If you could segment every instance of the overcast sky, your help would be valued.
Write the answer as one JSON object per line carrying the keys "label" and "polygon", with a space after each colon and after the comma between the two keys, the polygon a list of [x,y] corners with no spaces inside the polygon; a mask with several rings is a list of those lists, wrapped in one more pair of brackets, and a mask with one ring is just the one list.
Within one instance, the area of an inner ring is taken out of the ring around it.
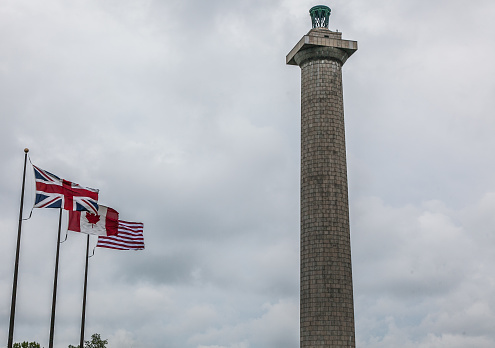
{"label": "overcast sky", "polygon": [[[28,146],[33,164],[82,185],[100,189],[100,202],[117,210],[123,220],[144,222],[146,249],[138,252],[98,249],[90,260],[86,336],[96,332],[109,341],[108,348],[299,348],[299,226],[300,68],[285,65],[285,56],[311,26],[308,10],[317,3],[307,0],[73,0],[1,0],[0,5],[0,251],[0,347],[6,347],[10,309],[24,148]],[[488,0],[460,1],[456,0],[335,0],[327,4],[332,10],[329,29],[343,31],[343,38],[358,41],[359,49],[343,68],[357,347],[363,348],[493,348],[495,344],[495,123],[495,2]],[[14,341],[37,341],[48,348],[53,275],[58,221],[57,209],[36,209],[23,226]],[[85,236],[71,233],[61,247],[55,342],[55,348],[78,344],[84,272]],[[29,214],[34,199],[32,171],[28,171],[25,214]]]}

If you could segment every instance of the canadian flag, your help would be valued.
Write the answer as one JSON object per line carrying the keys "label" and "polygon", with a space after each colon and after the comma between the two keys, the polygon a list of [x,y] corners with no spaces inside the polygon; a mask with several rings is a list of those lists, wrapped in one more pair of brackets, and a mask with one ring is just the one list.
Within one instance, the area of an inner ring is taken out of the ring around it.
{"label": "canadian flag", "polygon": [[99,204],[98,211],[98,215],[85,211],[69,211],[69,216],[68,231],[79,232],[89,234],[93,234],[103,236],[110,236],[118,234],[118,221],[119,215],[117,211],[111,208]]}

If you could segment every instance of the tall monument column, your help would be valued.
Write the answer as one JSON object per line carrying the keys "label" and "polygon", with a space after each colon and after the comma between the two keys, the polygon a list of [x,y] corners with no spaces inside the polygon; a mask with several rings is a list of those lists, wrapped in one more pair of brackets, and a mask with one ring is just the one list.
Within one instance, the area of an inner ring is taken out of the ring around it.
{"label": "tall monument column", "polygon": [[286,57],[286,64],[297,65],[301,68],[301,247],[300,302],[300,334],[301,348],[355,347],[355,336],[348,197],[342,78],[342,67],[345,62],[357,49],[357,41],[342,40],[340,32],[333,32],[328,29],[330,10],[327,6],[314,6],[310,11],[313,28],[296,45]]}

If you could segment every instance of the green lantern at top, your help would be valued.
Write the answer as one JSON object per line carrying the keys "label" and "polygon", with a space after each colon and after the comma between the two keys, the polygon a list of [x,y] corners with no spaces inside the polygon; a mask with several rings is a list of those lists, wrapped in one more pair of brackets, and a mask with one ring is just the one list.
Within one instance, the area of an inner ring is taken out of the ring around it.
{"label": "green lantern at top", "polygon": [[331,13],[331,9],[327,6],[322,5],[318,5],[313,7],[309,10],[312,22],[312,27],[315,28],[321,27],[322,28],[327,28],[328,30],[329,22],[329,18]]}

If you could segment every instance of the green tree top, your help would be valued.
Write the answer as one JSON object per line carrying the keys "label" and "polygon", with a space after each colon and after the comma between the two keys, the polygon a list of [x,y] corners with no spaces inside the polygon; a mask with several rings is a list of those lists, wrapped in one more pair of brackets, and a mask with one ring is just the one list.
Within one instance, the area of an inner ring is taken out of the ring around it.
{"label": "green tree top", "polygon": [[29,342],[25,341],[21,343],[14,343],[13,348],[41,348],[39,343],[35,342]]}
{"label": "green tree top", "polygon": [[[108,340],[102,340],[100,334],[94,333],[91,337],[91,341],[85,341],[84,346],[84,348],[106,348],[106,344],[108,344]],[[75,346],[69,344],[68,348],[80,348],[79,345]],[[39,346],[37,347],[33,347],[34,348],[40,348]],[[24,348],[26,347],[18,347],[20,348]],[[27,347],[27,348],[31,348],[31,347]]]}

